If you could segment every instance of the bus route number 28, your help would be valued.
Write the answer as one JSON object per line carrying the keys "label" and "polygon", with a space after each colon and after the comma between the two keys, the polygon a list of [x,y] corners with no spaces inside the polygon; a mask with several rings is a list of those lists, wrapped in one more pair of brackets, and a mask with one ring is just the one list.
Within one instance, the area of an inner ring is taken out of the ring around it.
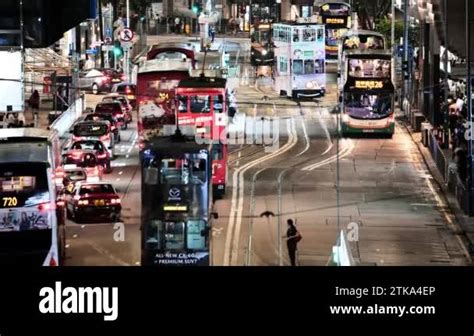
{"label": "bus route number 28", "polygon": [[18,201],[16,197],[3,197],[3,207],[16,207],[18,203]]}

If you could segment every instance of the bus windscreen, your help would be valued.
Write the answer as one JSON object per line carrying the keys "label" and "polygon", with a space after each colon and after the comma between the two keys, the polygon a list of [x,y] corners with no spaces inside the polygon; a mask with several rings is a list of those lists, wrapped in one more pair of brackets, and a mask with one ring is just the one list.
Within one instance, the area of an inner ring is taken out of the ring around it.
{"label": "bus windscreen", "polygon": [[356,78],[390,78],[391,74],[391,61],[387,59],[350,59],[348,64],[349,68],[349,76]]}
{"label": "bus windscreen", "polygon": [[384,44],[384,40],[381,36],[358,35],[354,35],[348,37],[344,39],[343,48],[345,50],[351,49],[364,50],[368,49],[377,50],[382,50],[385,48]]}
{"label": "bus windscreen", "polygon": [[389,116],[392,112],[392,102],[393,94],[387,93],[372,94],[354,93],[345,93],[344,100],[345,98],[345,113],[356,119],[362,119],[366,120],[371,119],[380,119]]}

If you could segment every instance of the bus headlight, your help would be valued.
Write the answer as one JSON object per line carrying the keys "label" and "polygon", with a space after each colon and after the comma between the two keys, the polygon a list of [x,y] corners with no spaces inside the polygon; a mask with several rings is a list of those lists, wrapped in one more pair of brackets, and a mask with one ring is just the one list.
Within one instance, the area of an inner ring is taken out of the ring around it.
{"label": "bus headlight", "polygon": [[307,90],[308,89],[312,89],[314,86],[313,82],[307,82],[306,85]]}

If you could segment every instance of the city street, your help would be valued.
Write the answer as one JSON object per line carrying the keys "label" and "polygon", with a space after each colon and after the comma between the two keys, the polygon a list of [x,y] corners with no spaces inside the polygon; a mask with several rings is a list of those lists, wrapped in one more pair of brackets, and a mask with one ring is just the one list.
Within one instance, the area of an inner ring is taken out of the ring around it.
{"label": "city street", "polygon": [[[266,83],[242,76],[230,80],[236,89],[240,115],[245,115],[248,121],[265,119],[278,121],[279,149],[267,153],[262,145],[235,145],[230,147],[228,189],[224,199],[216,201],[214,206],[219,215],[212,228],[212,265],[247,266],[289,265],[285,240],[280,237],[286,234],[286,219],[293,218],[303,237],[298,252],[299,264],[303,266],[322,266],[328,264],[340,229],[357,230],[356,241],[351,242],[353,256],[363,265],[465,265],[467,252],[461,239],[453,215],[449,212],[438,186],[430,174],[414,142],[404,127],[397,123],[394,139],[364,138],[343,139],[337,144],[337,114],[333,113],[336,102],[336,74],[327,74],[327,95],[320,102],[302,102],[300,107],[293,101],[279,97]],[[67,223],[67,265],[140,265],[140,177],[136,128],[133,124],[127,131],[122,131],[122,141],[117,147],[119,155],[113,163],[114,171],[104,179],[115,185],[123,200],[123,223],[83,224]],[[114,241],[114,234],[122,225],[125,229],[125,241]],[[102,97],[87,95],[88,107],[93,107]],[[248,51],[246,43],[239,43],[243,55]],[[149,44],[157,43],[159,39],[151,36]],[[250,69],[249,64],[241,64],[241,69]],[[261,216],[265,211],[271,212],[273,216]],[[253,130],[246,129],[247,137]]]}

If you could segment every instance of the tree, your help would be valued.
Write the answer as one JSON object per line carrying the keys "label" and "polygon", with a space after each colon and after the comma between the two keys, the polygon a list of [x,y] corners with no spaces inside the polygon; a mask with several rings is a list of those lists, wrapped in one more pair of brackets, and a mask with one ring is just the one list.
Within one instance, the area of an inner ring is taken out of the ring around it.
{"label": "tree", "polygon": [[[391,32],[392,22],[390,18],[387,16],[377,21],[375,25],[375,31],[379,32],[385,35],[388,42],[391,43]],[[418,26],[410,26],[408,33],[409,44],[413,47],[417,47],[419,45],[418,40]],[[404,26],[402,21],[395,21],[395,43],[398,43],[404,34]]]}
{"label": "tree", "polygon": [[353,10],[358,13],[359,23],[361,29],[374,30],[375,24],[378,21],[386,17],[389,12],[391,8],[391,1],[387,0],[355,0],[353,3]]}

